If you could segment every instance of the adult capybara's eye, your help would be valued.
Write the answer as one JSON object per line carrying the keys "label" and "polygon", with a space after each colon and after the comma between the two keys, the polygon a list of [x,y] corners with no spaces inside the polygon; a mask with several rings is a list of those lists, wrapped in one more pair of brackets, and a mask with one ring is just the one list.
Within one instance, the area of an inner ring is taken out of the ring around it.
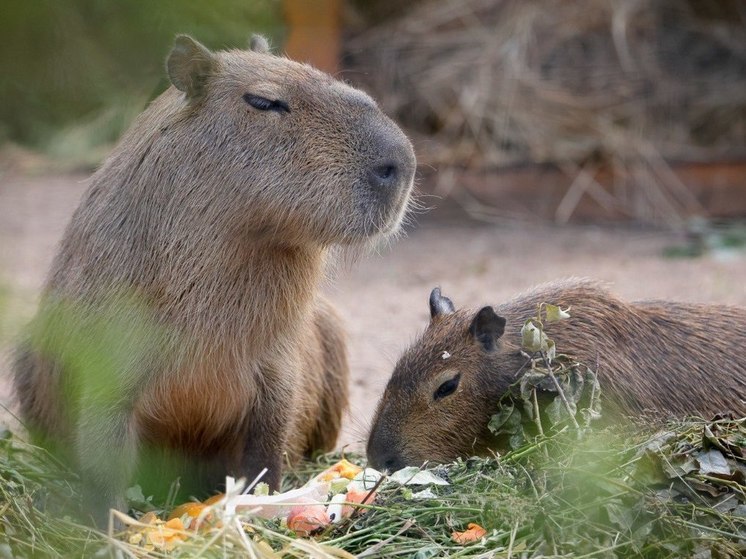
{"label": "adult capybara's eye", "polygon": [[248,93],[243,95],[244,101],[251,106],[256,109],[264,111],[270,111],[290,113],[289,105],[285,101],[279,100],[273,100]]}
{"label": "adult capybara's eye", "polygon": [[457,374],[457,375],[450,379],[442,383],[434,393],[434,400],[438,400],[450,395],[455,392],[459,384],[461,374]]}

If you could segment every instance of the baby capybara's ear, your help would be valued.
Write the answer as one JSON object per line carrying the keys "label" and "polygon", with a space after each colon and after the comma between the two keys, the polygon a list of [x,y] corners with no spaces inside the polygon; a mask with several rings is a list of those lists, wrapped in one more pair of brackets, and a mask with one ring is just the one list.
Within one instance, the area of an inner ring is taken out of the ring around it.
{"label": "baby capybara's ear", "polygon": [[169,78],[174,86],[185,93],[190,101],[201,98],[204,94],[206,81],[215,68],[217,60],[215,55],[203,45],[187,35],[178,35],[175,40],[174,46],[168,57],[166,65]]}
{"label": "baby capybara's ear", "polygon": [[441,295],[441,291],[439,287],[435,287],[431,292],[429,300],[431,319],[437,316],[455,312],[455,308],[453,302],[448,298]]}
{"label": "baby capybara's ear", "polygon": [[497,315],[492,306],[485,306],[477,312],[470,326],[470,333],[478,343],[479,342],[486,351],[491,351],[496,347],[496,342],[503,334],[505,329],[506,319]]}

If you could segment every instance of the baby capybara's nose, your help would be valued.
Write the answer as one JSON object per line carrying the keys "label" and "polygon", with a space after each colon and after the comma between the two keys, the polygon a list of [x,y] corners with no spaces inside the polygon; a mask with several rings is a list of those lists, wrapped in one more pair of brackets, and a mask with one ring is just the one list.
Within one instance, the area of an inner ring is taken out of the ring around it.
{"label": "baby capybara's nose", "polygon": [[399,457],[393,454],[381,456],[374,454],[372,457],[369,453],[369,462],[370,466],[379,471],[388,473],[390,474],[399,470],[406,466],[405,462]]}
{"label": "baby capybara's nose", "polygon": [[375,424],[370,434],[366,450],[367,456],[370,466],[380,471],[394,472],[408,465],[402,453],[394,441],[398,438],[398,434],[395,429],[391,429],[386,425]]}

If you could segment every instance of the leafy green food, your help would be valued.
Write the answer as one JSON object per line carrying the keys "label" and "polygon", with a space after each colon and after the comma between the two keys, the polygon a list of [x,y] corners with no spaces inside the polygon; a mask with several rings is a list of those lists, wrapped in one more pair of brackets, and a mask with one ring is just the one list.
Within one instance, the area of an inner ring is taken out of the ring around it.
{"label": "leafy green food", "polygon": [[[472,458],[436,467],[432,473],[449,485],[430,485],[425,496],[415,487],[386,482],[379,487],[375,501],[347,520],[310,539],[297,538],[280,520],[264,520],[246,515],[237,523],[226,519],[204,532],[191,532],[169,550],[144,548],[116,535],[112,538],[74,523],[63,511],[50,505],[53,496],[76,499],[75,486],[67,474],[42,451],[9,434],[0,441],[0,553],[12,557],[92,556],[113,545],[126,557],[255,557],[267,558],[286,557],[601,557],[618,558],[741,557],[746,551],[746,487],[743,476],[746,465],[746,419],[721,418],[714,421],[692,420],[667,424],[664,430],[607,428],[590,431],[580,441],[572,429],[546,436],[542,444],[531,442],[498,458]],[[340,459],[335,453],[304,463],[284,476],[283,489],[298,487]],[[452,541],[452,531],[463,531],[473,522],[487,529],[481,540],[464,545]],[[362,465],[362,456],[346,456]],[[136,501],[142,501],[144,496],[132,490]]]}
{"label": "leafy green food", "polygon": [[[496,437],[507,436],[511,448],[517,448],[536,436],[543,437],[546,431],[555,432],[569,425],[581,436],[588,430],[591,422],[601,416],[600,400],[601,388],[594,371],[565,354],[557,353],[556,343],[544,332],[544,325],[570,318],[569,309],[562,309],[558,306],[542,302],[537,309],[537,315],[526,320],[521,330],[522,348],[527,360],[518,375],[518,379],[500,401],[499,411],[490,421],[489,428]],[[549,394],[554,395],[549,403],[545,402]]]}
{"label": "leafy green food", "polygon": [[[526,362],[521,375],[490,422],[490,429],[508,438],[512,451],[492,458],[471,458],[436,467],[421,479],[426,485],[407,485],[384,479],[375,492],[375,499],[358,506],[354,514],[308,538],[299,538],[282,518],[262,519],[245,512],[234,518],[218,507],[201,530],[167,517],[177,503],[152,497],[135,485],[127,491],[132,524],[128,530],[105,534],[81,525],[69,515],[78,507],[80,480],[46,452],[5,430],[0,437],[0,557],[106,557],[112,552],[121,557],[318,557],[325,558],[468,557],[733,558],[746,555],[746,419],[720,418],[710,421],[691,419],[666,425],[664,429],[618,425],[590,430],[589,423],[600,414],[598,381],[592,370],[561,353],[548,354],[553,342],[544,334],[545,323],[566,318],[567,311],[543,304],[531,322],[531,342],[539,341],[535,352],[526,351]],[[288,471],[283,478],[282,491],[298,488],[339,460],[338,454],[326,454]],[[97,334],[80,341],[76,359],[101,363],[99,352],[110,345],[106,327],[94,327]],[[486,531],[476,539],[460,541],[452,535],[466,531],[473,523]],[[348,455],[350,460],[364,466],[364,457]],[[403,472],[402,477],[409,480],[415,473]],[[115,317],[106,323],[116,327]]]}

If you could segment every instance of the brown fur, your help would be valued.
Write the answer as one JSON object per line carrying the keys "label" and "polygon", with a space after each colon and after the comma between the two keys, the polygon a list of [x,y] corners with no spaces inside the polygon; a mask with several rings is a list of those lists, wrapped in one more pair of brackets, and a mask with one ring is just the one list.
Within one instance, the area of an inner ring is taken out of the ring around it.
{"label": "brown fur", "polygon": [[[454,311],[450,303],[435,309],[427,330],[400,358],[378,407],[368,443],[368,457],[374,467],[392,469],[407,465],[420,465],[425,461],[446,462],[460,456],[484,453],[494,444],[486,425],[497,410],[498,401],[512,383],[526,358],[520,355],[520,329],[526,319],[536,315],[538,304],[545,302],[571,308],[571,319],[547,325],[546,331],[561,352],[572,356],[596,370],[602,390],[602,403],[605,415],[642,415],[660,417],[699,414],[707,416],[728,411],[746,415],[746,357],[742,350],[741,336],[746,329],[746,309],[719,305],[684,304],[665,301],[623,302],[592,280],[571,280],[546,284],[493,309],[507,321],[475,328],[477,314],[469,310]],[[460,373],[457,390],[437,400],[434,395],[440,386]],[[496,317],[489,307],[485,314]],[[443,360],[445,350],[451,356]]]}
{"label": "brown fur", "polygon": [[[140,452],[173,452],[197,472],[196,493],[208,494],[226,474],[251,477],[267,466],[270,486],[278,487],[283,451],[293,458],[333,447],[347,400],[347,363],[339,317],[317,293],[333,246],[360,247],[397,230],[409,200],[415,165],[413,150],[405,136],[366,95],[310,67],[268,53],[266,41],[254,39],[251,50],[212,53],[188,37],[179,37],[166,65],[173,85],[144,111],[91,180],[90,186],[69,224],[47,280],[33,335],[19,349],[14,381],[24,419],[34,432],[69,452],[83,479],[94,515],[101,520],[131,480]],[[75,366],[74,334],[97,334],[96,317],[106,310],[128,330],[144,318],[160,334],[138,340],[135,333],[111,340],[117,370],[105,382],[81,380]],[[53,309],[62,302],[77,318],[55,319]],[[275,103],[269,111],[248,102],[247,93]],[[138,302],[140,313],[122,303],[123,298]]]}

